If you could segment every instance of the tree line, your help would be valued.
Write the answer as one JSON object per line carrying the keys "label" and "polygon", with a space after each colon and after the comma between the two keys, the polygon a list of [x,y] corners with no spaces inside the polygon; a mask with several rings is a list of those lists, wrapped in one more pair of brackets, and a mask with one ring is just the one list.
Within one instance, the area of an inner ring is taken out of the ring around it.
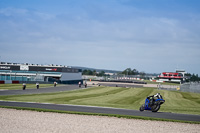
{"label": "tree line", "polygon": [[83,70],[82,75],[86,75],[99,76],[109,76],[107,73],[106,75],[104,71],[96,72],[96,70],[91,71],[93,70]]}
{"label": "tree line", "polygon": [[145,76],[147,74],[144,72],[140,72],[136,69],[127,68],[126,70],[125,68],[125,70],[121,72],[121,74],[128,75],[140,75]]}
{"label": "tree line", "polygon": [[[144,72],[139,72],[139,71],[135,69],[128,68],[123,71],[117,74],[131,75],[139,75],[144,76],[147,74]],[[109,74],[105,74],[105,72],[104,71],[96,72],[96,70],[91,71],[93,70],[83,70],[82,75],[86,75],[101,76],[111,76]]]}
{"label": "tree line", "polygon": [[199,78],[198,74],[192,74],[188,73],[184,75],[188,77],[186,80],[186,82],[199,82],[200,80],[200,76]]}

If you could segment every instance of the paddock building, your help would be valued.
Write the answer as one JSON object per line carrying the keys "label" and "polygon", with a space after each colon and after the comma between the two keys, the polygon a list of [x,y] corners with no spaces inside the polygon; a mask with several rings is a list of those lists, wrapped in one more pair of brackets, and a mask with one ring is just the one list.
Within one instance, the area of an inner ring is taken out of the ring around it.
{"label": "paddock building", "polygon": [[82,73],[81,69],[76,69],[69,67],[58,65],[41,65],[37,64],[19,63],[14,63],[0,62],[0,83],[13,82],[53,82],[55,81],[59,83],[68,84],[77,84],[78,82],[82,82]]}

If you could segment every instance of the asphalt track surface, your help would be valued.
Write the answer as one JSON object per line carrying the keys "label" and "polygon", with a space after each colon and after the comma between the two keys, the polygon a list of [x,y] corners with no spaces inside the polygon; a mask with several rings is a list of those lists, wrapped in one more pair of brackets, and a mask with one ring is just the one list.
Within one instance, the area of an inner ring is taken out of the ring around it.
{"label": "asphalt track surface", "polygon": [[[69,105],[63,104],[58,104],[40,103],[20,102],[4,101],[0,101],[0,106],[4,106],[21,107],[38,108],[55,110],[68,111],[82,112],[91,113],[111,114],[121,115],[140,116],[147,117],[160,118],[176,120],[193,121],[195,121],[200,122],[200,115],[179,114],[174,113],[160,112],[154,113],[150,111],[145,111],[141,112],[138,110],[121,109],[115,108],[98,107],[92,106]],[[7,95],[26,94],[32,94],[47,93],[56,92],[73,90],[77,89],[81,89],[83,88],[79,88],[75,85],[66,85],[68,86],[63,86],[47,88],[36,89],[18,90],[0,91],[0,95]]]}
{"label": "asphalt track surface", "polygon": [[130,87],[134,88],[135,87],[140,88],[144,86],[142,85],[137,85],[139,84],[134,85],[133,83],[133,85],[127,84],[123,84],[116,82],[116,84],[114,83],[110,84],[108,81],[108,83],[104,82],[105,83],[99,82],[100,85],[112,87]]}
{"label": "asphalt track surface", "polygon": [[64,86],[51,87],[47,88],[43,88],[35,89],[37,88],[33,89],[29,89],[21,90],[23,89],[19,90],[0,90],[0,95],[17,95],[30,94],[34,94],[47,93],[51,93],[58,92],[67,91],[79,89],[83,89],[82,88],[78,88],[78,86],[76,85],[62,85]]}

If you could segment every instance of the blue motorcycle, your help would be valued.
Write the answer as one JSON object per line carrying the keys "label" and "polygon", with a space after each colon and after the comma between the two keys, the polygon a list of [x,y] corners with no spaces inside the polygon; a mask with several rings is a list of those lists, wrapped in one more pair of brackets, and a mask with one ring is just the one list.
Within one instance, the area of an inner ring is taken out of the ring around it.
{"label": "blue motorcycle", "polygon": [[160,93],[155,94],[157,95],[150,96],[146,98],[145,102],[146,103],[142,105],[139,110],[141,111],[148,110],[153,111],[151,112],[156,112],[160,109],[161,103],[162,105],[165,101],[160,94]]}

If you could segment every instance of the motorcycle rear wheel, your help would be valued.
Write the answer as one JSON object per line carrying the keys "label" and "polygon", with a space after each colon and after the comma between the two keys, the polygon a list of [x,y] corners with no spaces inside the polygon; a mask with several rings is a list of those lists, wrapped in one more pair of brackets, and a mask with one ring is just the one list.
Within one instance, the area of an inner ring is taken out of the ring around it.
{"label": "motorcycle rear wheel", "polygon": [[142,111],[144,111],[145,107],[144,103],[140,108],[139,110]]}

